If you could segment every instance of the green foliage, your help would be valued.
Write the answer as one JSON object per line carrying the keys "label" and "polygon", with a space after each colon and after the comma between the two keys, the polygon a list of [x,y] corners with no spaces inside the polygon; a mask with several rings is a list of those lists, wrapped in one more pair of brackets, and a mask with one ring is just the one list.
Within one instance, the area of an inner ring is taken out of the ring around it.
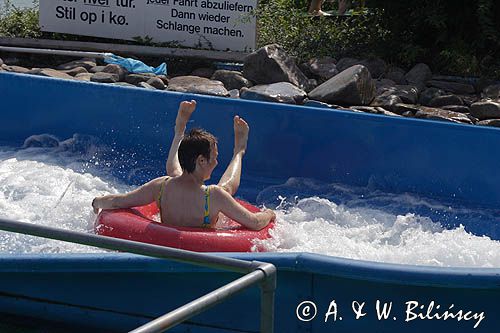
{"label": "green foliage", "polygon": [[256,13],[258,21],[258,47],[268,44],[276,43],[284,47],[288,53],[302,60],[320,56],[330,56],[339,58],[343,56],[374,56],[385,41],[388,32],[384,29],[380,20],[381,16],[379,12],[375,11],[353,15],[349,17],[334,17],[322,18],[307,16],[307,7],[297,8],[299,6],[308,6],[304,1],[299,4],[283,0],[276,0],[267,2],[261,2]]}
{"label": "green foliage", "polygon": [[5,4],[3,8],[0,8],[0,36],[28,38],[39,38],[42,34],[39,27],[38,10],[38,1],[34,0],[33,3],[33,7],[29,8],[18,8],[12,4],[10,0],[5,0]]}

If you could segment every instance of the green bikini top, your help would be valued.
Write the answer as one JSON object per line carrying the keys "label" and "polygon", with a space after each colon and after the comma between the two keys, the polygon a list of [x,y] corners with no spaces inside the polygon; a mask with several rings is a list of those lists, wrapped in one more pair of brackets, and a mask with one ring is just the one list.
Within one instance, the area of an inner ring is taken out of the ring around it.
{"label": "green bikini top", "polygon": [[[204,189],[205,194],[204,215],[203,220],[202,227],[210,227],[211,223],[210,222],[210,213],[209,215],[210,209],[210,188],[209,186],[205,186],[205,191]],[[170,177],[166,177],[162,184],[161,185],[159,194],[157,200],[157,205],[160,211],[160,216],[162,215],[161,204],[161,198],[163,194],[165,186],[167,181]]]}

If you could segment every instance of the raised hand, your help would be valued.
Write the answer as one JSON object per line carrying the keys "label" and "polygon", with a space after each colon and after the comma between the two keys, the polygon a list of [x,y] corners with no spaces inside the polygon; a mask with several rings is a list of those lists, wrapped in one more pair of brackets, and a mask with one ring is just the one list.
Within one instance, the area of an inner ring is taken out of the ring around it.
{"label": "raised hand", "polygon": [[196,103],[195,99],[190,101],[184,101],[180,103],[177,116],[176,118],[176,122],[175,129],[176,133],[184,133],[187,123],[189,120],[196,107]]}

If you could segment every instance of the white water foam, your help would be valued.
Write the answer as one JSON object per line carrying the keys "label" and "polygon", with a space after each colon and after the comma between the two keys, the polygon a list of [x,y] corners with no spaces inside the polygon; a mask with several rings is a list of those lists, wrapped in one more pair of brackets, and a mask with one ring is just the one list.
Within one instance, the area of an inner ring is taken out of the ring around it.
{"label": "white water foam", "polygon": [[[0,149],[0,214],[4,218],[75,231],[84,232],[92,232],[95,216],[90,205],[94,196],[129,190],[128,186],[112,182],[82,171],[88,167],[88,163],[77,162],[74,156],[61,151],[56,156],[44,153],[47,149],[30,148],[16,152],[11,150]],[[82,253],[103,252],[104,250],[70,243],[51,240],[14,233],[0,232],[0,253],[56,253],[67,252]]]}
{"label": "white water foam", "polygon": [[[336,198],[342,197],[345,204],[338,204],[330,200],[316,196],[299,199],[294,197],[293,203],[287,203],[284,197],[278,196],[281,202],[277,210],[277,225],[271,232],[271,239],[256,242],[268,251],[285,252],[309,252],[354,259],[391,263],[438,266],[500,268],[500,242],[493,240],[486,236],[481,237],[468,233],[462,225],[449,230],[429,217],[419,215],[410,211],[417,207],[425,207],[436,213],[440,211],[459,213],[453,218],[467,217],[478,213],[463,208],[457,209],[407,194],[396,195],[392,194],[375,193],[379,207],[373,208],[373,198],[354,193],[359,189],[335,185],[326,185],[303,179],[290,179],[288,183],[274,189],[270,188],[262,192],[258,200],[269,202],[273,195],[265,192],[278,193],[299,187],[304,191],[314,189],[331,198],[334,191]],[[400,214],[390,212],[396,204],[405,206],[406,213]],[[483,213],[489,219],[489,214]]]}
{"label": "white water foam", "polygon": [[[439,212],[455,213],[467,216],[476,212],[461,208],[451,208],[446,205],[404,194],[400,195],[382,193],[362,194],[355,188],[297,179],[292,179],[282,186],[270,187],[261,192],[256,201],[267,204],[287,194],[292,202],[283,200],[277,209],[277,225],[271,232],[272,238],[261,242],[266,250],[280,252],[310,252],[355,259],[418,265],[485,267],[500,267],[500,242],[470,234],[462,226],[447,231],[439,222]],[[32,148],[20,150],[0,149],[0,213],[2,217],[54,227],[90,233],[95,218],[90,205],[93,196],[123,192],[132,188],[103,172],[98,160],[91,157],[59,152],[44,148]],[[105,252],[95,248],[68,243],[4,232],[0,232],[0,253],[64,253]],[[414,213],[415,206],[424,207],[436,213],[430,217]],[[294,199],[293,190],[305,197]]]}

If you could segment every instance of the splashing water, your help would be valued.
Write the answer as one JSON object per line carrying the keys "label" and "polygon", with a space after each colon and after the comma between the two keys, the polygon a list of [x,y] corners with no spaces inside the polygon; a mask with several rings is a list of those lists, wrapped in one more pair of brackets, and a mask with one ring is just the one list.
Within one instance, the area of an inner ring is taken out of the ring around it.
{"label": "splashing water", "polygon": [[[258,243],[269,251],[284,252],[312,252],[348,258],[395,263],[443,266],[500,267],[500,243],[485,236],[475,236],[467,231],[468,225],[464,221],[476,220],[478,225],[483,225],[485,221],[498,223],[496,212],[449,205],[409,194],[390,194],[336,184],[326,184],[306,179],[292,179],[284,184],[265,188],[257,197],[257,203],[277,207],[277,225],[271,232],[271,238]],[[117,179],[110,170],[118,168],[120,163],[104,159],[99,152],[100,147],[92,144],[84,147],[84,151],[64,148],[32,148],[24,149],[0,148],[0,215],[7,218],[49,226],[84,232],[92,232],[95,217],[90,206],[92,198],[99,195],[129,191],[132,187]],[[0,231],[0,253],[58,253],[105,252],[100,249]],[[250,193],[249,188],[242,188],[241,193]],[[460,226],[462,220],[467,226]]]}

